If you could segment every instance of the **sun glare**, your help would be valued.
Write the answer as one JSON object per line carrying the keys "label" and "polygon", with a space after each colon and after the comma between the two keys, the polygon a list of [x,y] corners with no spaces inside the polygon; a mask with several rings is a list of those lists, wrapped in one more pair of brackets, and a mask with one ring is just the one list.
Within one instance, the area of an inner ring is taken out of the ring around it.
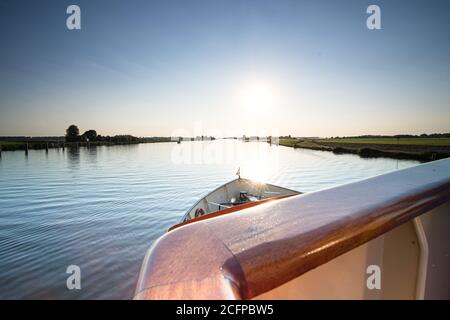
{"label": "sun glare", "polygon": [[267,182],[267,181],[271,174],[271,169],[266,163],[259,161],[255,159],[255,160],[250,163],[252,164],[244,165],[241,172],[245,173],[245,178],[248,178],[253,180],[257,182],[263,183]]}
{"label": "sun glare", "polygon": [[240,171],[243,177],[251,179],[255,181],[264,183],[278,171],[278,165],[279,161],[278,157],[278,153],[276,152],[266,144],[252,144],[250,143],[245,147],[247,150],[244,157],[240,163]]}
{"label": "sun glare", "polygon": [[266,82],[260,81],[253,81],[246,84],[241,88],[240,102],[243,109],[252,113],[256,114],[268,111],[272,108],[276,101],[276,95],[274,87],[270,84]]}

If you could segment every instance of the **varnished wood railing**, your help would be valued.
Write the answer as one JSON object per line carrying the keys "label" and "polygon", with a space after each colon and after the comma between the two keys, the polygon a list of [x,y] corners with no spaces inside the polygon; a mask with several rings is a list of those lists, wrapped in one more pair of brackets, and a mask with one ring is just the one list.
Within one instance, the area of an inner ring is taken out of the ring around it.
{"label": "varnished wood railing", "polygon": [[135,295],[135,299],[248,299],[275,288],[332,259],[392,229],[401,224],[450,200],[450,159],[444,159],[326,190],[291,197],[183,226],[168,233],[155,242],[145,257]]}

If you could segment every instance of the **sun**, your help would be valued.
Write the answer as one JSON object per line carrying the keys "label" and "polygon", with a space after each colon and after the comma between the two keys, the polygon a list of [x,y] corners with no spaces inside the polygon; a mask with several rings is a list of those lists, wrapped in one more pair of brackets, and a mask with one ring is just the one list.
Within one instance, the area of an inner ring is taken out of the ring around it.
{"label": "sun", "polygon": [[241,88],[240,97],[240,104],[243,110],[256,114],[266,112],[272,108],[276,102],[276,91],[273,85],[266,81],[258,80],[254,80],[244,84]]}

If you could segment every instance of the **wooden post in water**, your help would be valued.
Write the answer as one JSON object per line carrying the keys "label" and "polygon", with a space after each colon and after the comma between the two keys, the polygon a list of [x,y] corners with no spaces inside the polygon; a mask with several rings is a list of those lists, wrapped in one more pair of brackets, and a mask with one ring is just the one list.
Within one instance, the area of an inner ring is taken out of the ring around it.
{"label": "wooden post in water", "polygon": [[46,143],[46,148],[45,146],[46,152],[47,153],[48,153],[49,145],[47,141]]}
{"label": "wooden post in water", "polygon": [[431,156],[431,160],[434,161],[436,160],[437,155],[434,151]]}
{"label": "wooden post in water", "polygon": [[64,152],[65,148],[65,142],[62,142],[62,149]]}
{"label": "wooden post in water", "polygon": [[0,144],[0,159],[2,156],[2,147]]}
{"label": "wooden post in water", "polygon": [[25,155],[28,155],[28,152],[29,146],[27,141],[25,144]]}

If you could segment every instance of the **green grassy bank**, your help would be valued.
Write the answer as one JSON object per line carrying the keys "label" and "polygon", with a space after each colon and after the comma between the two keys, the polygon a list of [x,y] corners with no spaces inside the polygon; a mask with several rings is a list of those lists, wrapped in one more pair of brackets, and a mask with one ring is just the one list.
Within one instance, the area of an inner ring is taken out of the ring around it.
{"label": "green grassy bank", "polygon": [[296,148],[304,148],[316,150],[329,151],[339,154],[356,154],[364,158],[388,157],[387,158],[416,160],[425,162],[450,157],[450,138],[402,138],[386,138],[346,138],[322,139],[280,138],[279,145]]}
{"label": "green grassy bank", "polygon": [[430,146],[450,146],[450,138],[399,138],[392,137],[388,138],[342,138],[322,139],[318,139],[317,142],[322,142],[347,143],[362,144],[381,145],[385,144],[394,145],[404,145],[423,146],[421,145]]}

